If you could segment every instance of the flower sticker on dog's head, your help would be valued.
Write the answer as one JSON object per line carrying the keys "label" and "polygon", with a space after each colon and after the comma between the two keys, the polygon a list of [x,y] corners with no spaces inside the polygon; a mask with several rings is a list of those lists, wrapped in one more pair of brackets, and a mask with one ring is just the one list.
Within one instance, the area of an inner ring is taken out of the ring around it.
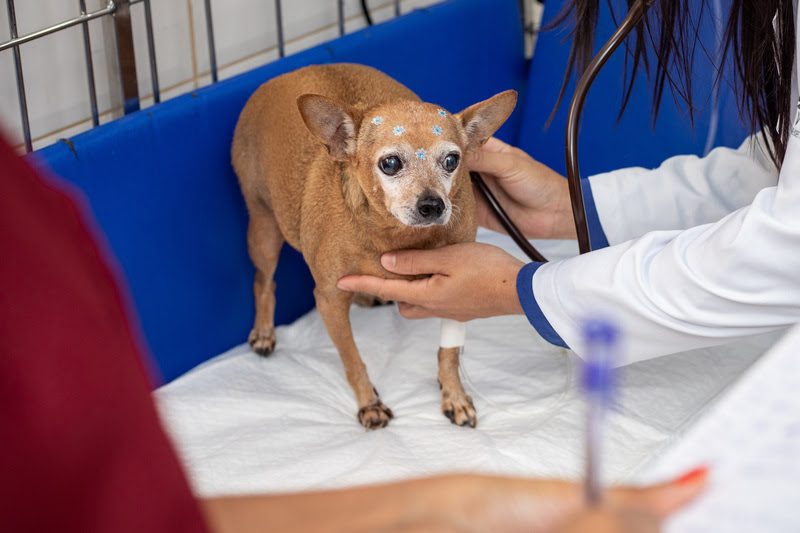
{"label": "flower sticker on dog's head", "polygon": [[421,148],[415,152],[417,158],[422,160],[426,159],[426,157],[427,153],[425,149]]}
{"label": "flower sticker on dog's head", "polygon": [[395,136],[400,136],[405,132],[405,128],[403,126],[397,125],[399,126],[395,126],[393,130]]}
{"label": "flower sticker on dog's head", "polygon": [[373,118],[371,122],[372,124],[377,125],[381,124],[383,121],[383,117],[381,116],[377,116]]}
{"label": "flower sticker on dog's head", "polygon": [[442,134],[442,128],[438,125],[433,125],[431,129],[434,135],[441,136]]}
{"label": "flower sticker on dog's head", "polygon": [[447,116],[447,114],[443,109],[439,108],[437,108],[437,111],[438,115],[443,116]]}

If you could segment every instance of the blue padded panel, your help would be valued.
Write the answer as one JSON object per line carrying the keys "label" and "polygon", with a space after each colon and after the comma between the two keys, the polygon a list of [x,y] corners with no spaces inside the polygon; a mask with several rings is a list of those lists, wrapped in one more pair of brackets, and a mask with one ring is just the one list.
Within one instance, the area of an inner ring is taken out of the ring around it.
{"label": "blue padded panel", "polygon": [[[668,86],[665,90],[655,130],[651,127],[652,86],[641,71],[621,123],[616,123],[622,96],[622,83],[625,48],[621,45],[600,73],[589,91],[579,137],[579,157],[582,177],[623,167],[633,166],[656,167],[666,158],[679,154],[702,154],[709,128],[710,104],[706,105],[714,73],[705,52],[698,47],[695,58],[694,90],[696,95],[695,106],[703,108],[695,117],[694,132],[682,101],[675,102]],[[566,32],[555,30],[540,33],[529,73],[524,120],[519,136],[520,147],[560,173],[565,174],[564,137],[567,112],[574,88],[573,80],[553,122],[546,131],[544,126],[556,101],[568,56],[570,41],[563,42]],[[735,100],[727,83],[723,82],[720,94],[720,122],[714,145],[738,146],[748,133],[740,122]],[[601,15],[596,50],[606,41],[616,27],[612,20],[606,2],[600,2]],[[710,17],[706,15],[701,30],[702,39],[713,50],[715,39]],[[560,11],[564,2],[560,0],[548,0],[545,5],[545,24]]]}
{"label": "blue padded panel", "polygon": [[516,0],[498,0],[491,2],[476,0],[454,0],[415,11],[408,15],[388,22],[380,26],[380,35],[371,29],[347,35],[329,44],[335,60],[361,63],[377,68],[405,84],[425,101],[438,104],[454,113],[505,90],[516,89],[520,95],[515,111],[496,135],[509,142],[516,143],[524,102],[527,65],[523,55],[523,30]]}
{"label": "blue padded panel", "polygon": [[[59,175],[76,184],[86,196],[128,280],[144,332],[164,380],[170,380],[204,360],[246,339],[254,317],[252,286],[254,271],[246,250],[247,212],[229,161],[230,140],[239,113],[250,94],[266,79],[311,62],[327,62],[331,56],[323,49],[314,49],[270,66],[258,76],[241,76],[128,116],[70,139],[74,151],[63,141],[38,152],[37,158]],[[277,319],[283,323],[293,320],[315,305],[310,291],[314,284],[301,256],[286,246],[276,278],[278,289]]]}
{"label": "blue padded panel", "polygon": [[[424,97],[455,111],[510,87],[522,91],[526,77],[517,0],[493,3],[491,9],[481,0],[461,0],[448,2],[345,37],[128,116],[37,152],[33,158],[83,190],[125,273],[148,342],[164,379],[170,380],[208,358],[246,340],[254,315],[252,284],[254,271],[248,256],[246,242],[247,213],[230,162],[229,152],[233,129],[247,98],[267,79],[309,64],[343,61],[368,63],[394,76]],[[276,275],[277,295],[276,323],[289,323],[313,307],[313,282],[300,254],[285,246]],[[507,129],[506,138],[513,141],[514,128]]]}

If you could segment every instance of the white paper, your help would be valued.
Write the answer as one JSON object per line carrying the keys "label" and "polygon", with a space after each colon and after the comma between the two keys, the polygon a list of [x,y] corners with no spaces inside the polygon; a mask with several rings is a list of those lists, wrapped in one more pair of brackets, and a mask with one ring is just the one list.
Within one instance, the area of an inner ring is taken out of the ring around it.
{"label": "white paper", "polygon": [[711,532],[744,533],[800,532],[800,326],[795,326],[781,341],[755,364],[686,435],[676,446],[663,456],[644,477],[643,482],[670,478],[699,465],[710,466],[710,483],[704,495],[668,520],[665,530],[669,533]]}

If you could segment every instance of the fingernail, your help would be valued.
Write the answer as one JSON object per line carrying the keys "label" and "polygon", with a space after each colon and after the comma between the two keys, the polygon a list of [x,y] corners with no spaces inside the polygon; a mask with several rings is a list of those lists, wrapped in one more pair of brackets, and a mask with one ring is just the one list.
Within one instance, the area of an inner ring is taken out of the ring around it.
{"label": "fingernail", "polygon": [[346,281],[340,280],[338,281],[337,282],[337,288],[339,288],[341,290],[349,290],[349,287]]}
{"label": "fingernail", "polygon": [[389,252],[382,255],[381,259],[381,263],[385,268],[390,269],[394,268],[396,264],[396,254],[393,252]]}
{"label": "fingernail", "polygon": [[690,485],[695,483],[706,476],[709,470],[708,466],[700,466],[686,473],[675,479],[672,483],[674,485]]}

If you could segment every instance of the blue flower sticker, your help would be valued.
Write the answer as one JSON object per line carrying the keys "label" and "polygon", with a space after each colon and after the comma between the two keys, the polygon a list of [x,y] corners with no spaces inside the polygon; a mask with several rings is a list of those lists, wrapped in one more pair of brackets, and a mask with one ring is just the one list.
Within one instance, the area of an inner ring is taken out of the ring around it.
{"label": "blue flower sticker", "polygon": [[421,148],[416,151],[416,156],[417,158],[422,160],[426,159],[427,151],[424,149]]}
{"label": "blue flower sticker", "polygon": [[445,116],[448,114],[445,111],[439,108],[437,108],[437,113],[441,116]]}
{"label": "blue flower sticker", "polygon": [[395,127],[393,130],[395,136],[400,136],[405,132],[405,128],[403,126],[397,125],[399,126],[395,126]]}
{"label": "blue flower sticker", "polygon": [[375,125],[378,125],[383,122],[383,117],[381,116],[377,116],[372,119],[371,123]]}
{"label": "blue flower sticker", "polygon": [[438,125],[433,125],[431,129],[434,135],[440,136],[442,133],[442,128]]}

